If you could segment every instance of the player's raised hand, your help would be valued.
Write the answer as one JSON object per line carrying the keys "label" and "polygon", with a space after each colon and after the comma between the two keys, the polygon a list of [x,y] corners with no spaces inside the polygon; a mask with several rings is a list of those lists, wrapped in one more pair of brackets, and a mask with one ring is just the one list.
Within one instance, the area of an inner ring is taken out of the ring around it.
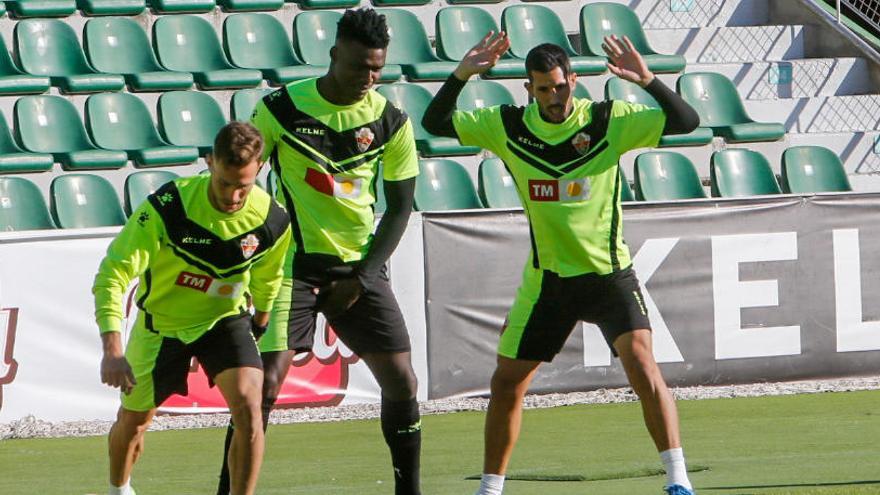
{"label": "player's raised hand", "polygon": [[603,48],[609,59],[607,65],[610,71],[615,75],[625,80],[638,84],[642,87],[646,86],[653,80],[654,75],[648,68],[643,58],[626,35],[621,39],[614,35],[604,37]]}
{"label": "player's raised hand", "polygon": [[507,50],[510,45],[510,41],[505,31],[500,31],[497,35],[494,31],[490,31],[485,37],[465,54],[455,71],[455,76],[461,80],[466,80],[472,76],[477,74],[481,74],[489,70]]}

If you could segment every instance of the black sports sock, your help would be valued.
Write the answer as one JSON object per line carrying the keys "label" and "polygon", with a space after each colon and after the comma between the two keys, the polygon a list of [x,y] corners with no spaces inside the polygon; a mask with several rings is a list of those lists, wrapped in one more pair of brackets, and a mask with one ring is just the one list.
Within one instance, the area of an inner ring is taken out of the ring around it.
{"label": "black sports sock", "polygon": [[392,401],[383,397],[381,404],[381,424],[384,437],[390,449],[395,478],[395,495],[420,495],[419,482],[421,435],[421,425],[417,399]]}
{"label": "black sports sock", "polygon": [[[230,483],[228,463],[228,456],[234,432],[234,425],[231,418],[227,430],[224,447],[223,462],[219,479],[217,495],[229,495],[230,489]],[[262,426],[264,434],[267,430],[270,412],[275,403],[278,398],[272,397],[265,397],[261,403],[262,417]]]}

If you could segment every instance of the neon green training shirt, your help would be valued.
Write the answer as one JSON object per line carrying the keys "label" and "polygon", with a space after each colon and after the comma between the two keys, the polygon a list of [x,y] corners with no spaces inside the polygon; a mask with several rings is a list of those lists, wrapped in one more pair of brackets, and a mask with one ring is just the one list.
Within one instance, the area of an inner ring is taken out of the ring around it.
{"label": "neon green training shirt", "polygon": [[468,112],[455,111],[452,122],[462,144],[479,146],[491,151],[504,161],[515,183],[529,221],[533,266],[565,276],[573,276],[588,273],[608,274],[631,265],[630,255],[623,238],[618,165],[620,156],[628,150],[657,145],[665,123],[665,115],[662,110],[620,101],[597,102],[574,98],[572,114],[563,123],[553,124],[542,119],[536,102],[524,107],[502,105]]}
{"label": "neon green training shirt", "polygon": [[334,255],[346,262],[360,260],[367,252],[373,235],[378,165],[381,160],[383,180],[398,181],[415,177],[418,173],[418,161],[412,125],[407,116],[372,89],[362,100],[347,106],[334,105],[323,98],[317,90],[317,78],[292,83],[266,96],[256,107],[251,121],[261,132],[265,142],[264,159],[270,159],[275,173],[280,179],[276,196],[290,211],[293,234],[292,250],[305,253],[320,253]]}
{"label": "neon green training shirt", "polygon": [[283,263],[291,235],[287,212],[259,187],[253,187],[240,210],[230,213],[218,212],[209,202],[210,174],[178,179],[163,186],[140,205],[111,244],[99,268],[93,287],[97,323],[101,332],[122,331],[123,297],[131,281],[140,278],[135,299],[147,329],[190,343],[206,332],[220,319],[246,311],[248,293],[256,310],[269,312],[282,282]]}

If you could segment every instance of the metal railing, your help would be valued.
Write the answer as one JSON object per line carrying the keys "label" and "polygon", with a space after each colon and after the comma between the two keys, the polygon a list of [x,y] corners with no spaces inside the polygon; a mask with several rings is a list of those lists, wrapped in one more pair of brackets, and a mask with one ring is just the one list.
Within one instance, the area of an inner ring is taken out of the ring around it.
{"label": "metal railing", "polygon": [[848,7],[851,11],[857,15],[872,28],[875,33],[880,32],[880,0],[836,0],[836,6],[837,22],[840,23],[842,18],[842,6]]}

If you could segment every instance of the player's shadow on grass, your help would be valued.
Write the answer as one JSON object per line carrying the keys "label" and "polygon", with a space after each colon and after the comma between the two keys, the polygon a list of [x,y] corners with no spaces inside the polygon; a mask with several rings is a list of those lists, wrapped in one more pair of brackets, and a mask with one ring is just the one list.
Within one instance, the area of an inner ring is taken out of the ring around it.
{"label": "player's shadow on grass", "polygon": [[775,484],[757,485],[725,486],[701,486],[700,489],[705,490],[731,490],[754,489],[785,488],[827,487],[858,485],[869,485],[880,484],[880,480],[863,480],[861,481],[837,482],[809,483]]}

